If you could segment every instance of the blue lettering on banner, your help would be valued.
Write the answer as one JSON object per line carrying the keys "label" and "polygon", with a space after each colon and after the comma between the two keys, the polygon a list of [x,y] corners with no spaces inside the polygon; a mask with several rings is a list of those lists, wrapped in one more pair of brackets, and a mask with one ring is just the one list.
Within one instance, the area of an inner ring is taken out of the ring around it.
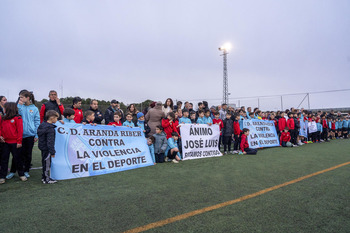
{"label": "blue lettering on banner", "polygon": [[269,121],[256,119],[252,119],[250,120],[244,120],[243,123],[243,128],[248,128],[250,132],[248,139],[249,147],[251,148],[272,147],[280,146],[279,141],[278,135],[275,128],[274,121]]}

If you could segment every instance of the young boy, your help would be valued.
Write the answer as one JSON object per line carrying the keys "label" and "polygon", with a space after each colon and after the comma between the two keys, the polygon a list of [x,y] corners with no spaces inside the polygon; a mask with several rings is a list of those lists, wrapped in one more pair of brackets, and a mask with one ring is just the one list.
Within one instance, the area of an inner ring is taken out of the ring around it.
{"label": "young boy", "polygon": [[137,116],[138,120],[136,124],[135,123],[135,127],[140,127],[142,130],[146,138],[151,130],[150,129],[150,128],[147,123],[145,123],[144,119],[144,114],[142,112],[138,112],[140,113],[137,113]]}
{"label": "young boy", "polygon": [[247,138],[249,134],[249,129],[245,128],[243,129],[243,133],[241,137],[241,142],[240,146],[241,150],[243,151],[238,154],[247,154],[256,155],[257,153],[257,149],[255,149],[249,148],[249,144],[248,143]]}
{"label": "young boy", "polygon": [[215,115],[215,119],[213,119],[213,124],[219,125],[220,133],[218,148],[220,151],[220,146],[222,142],[222,132],[223,126],[224,128],[223,122],[220,118],[220,114],[221,113],[217,112],[213,115]]}
{"label": "young boy", "polygon": [[191,120],[188,118],[189,114],[189,111],[186,109],[182,111],[183,116],[179,119],[179,124],[191,124]]}
{"label": "young boy", "polygon": [[190,119],[192,124],[195,124],[196,122],[196,113],[193,111],[191,111],[190,114]]}
{"label": "young boy", "polygon": [[289,129],[289,131],[291,135],[291,142],[292,144],[297,146],[296,140],[297,140],[296,136],[295,122],[293,118],[293,113],[291,112],[289,112],[288,115],[287,125],[286,125]]}
{"label": "young boy", "polygon": [[321,139],[321,135],[323,130],[322,128],[321,119],[318,119],[320,120],[316,121],[317,128],[317,132],[316,141],[319,143],[324,141]]}
{"label": "young boy", "polygon": [[135,126],[132,120],[133,118],[132,114],[130,113],[129,112],[126,116],[126,120],[123,124],[123,126],[130,127],[132,128],[135,127]]}
{"label": "young boy", "polygon": [[154,149],[154,144],[155,140],[154,136],[150,136],[147,140],[147,143],[149,148],[153,163],[156,164]]}
{"label": "young boy", "polygon": [[73,124],[77,123],[74,121],[75,115],[75,111],[73,109],[69,108],[68,108],[64,110],[63,113],[64,118],[63,121],[65,123],[75,123]]}
{"label": "young boy", "polygon": [[240,141],[241,129],[240,130],[239,120],[240,116],[236,114],[235,119],[233,123],[234,135],[234,149],[233,154],[237,154],[239,153],[238,149]]}
{"label": "young boy", "polygon": [[85,113],[85,117],[82,122],[82,124],[83,124],[86,125],[84,124],[96,125],[96,123],[94,123],[95,117],[95,113],[93,111],[87,110]]}
{"label": "young boy", "polygon": [[207,109],[206,111],[205,109],[205,114],[203,118],[204,124],[208,124],[210,127],[213,123],[212,118],[210,116],[211,113],[209,109]]}
{"label": "young boy", "polygon": [[155,139],[154,147],[155,159],[156,163],[163,163],[165,158],[165,152],[167,148],[167,138],[165,132],[163,131],[163,127],[159,125],[160,126],[156,126],[156,132],[153,136]]}
{"label": "young boy", "polygon": [[343,130],[342,128],[343,132],[343,135],[344,139],[347,139],[348,137],[349,124],[350,122],[348,118],[345,118],[343,122]]}
{"label": "young boy", "polygon": [[231,118],[231,114],[232,113],[228,112],[226,114],[226,119],[223,120],[223,132],[222,130],[223,140],[224,150],[224,154],[227,154],[231,149],[231,143],[233,136],[234,133],[233,128],[233,121]]}
{"label": "young boy", "polygon": [[114,120],[112,123],[112,121],[107,124],[109,125],[118,126],[122,126],[121,118],[122,116],[120,112],[116,111],[115,113],[114,111],[113,120]]}
{"label": "young boy", "polygon": [[205,124],[204,119],[204,111],[203,110],[199,110],[198,113],[198,118],[196,123],[199,124]]}
{"label": "young boy", "polygon": [[166,153],[165,153],[169,159],[171,159],[173,163],[178,163],[180,162],[177,162],[181,160],[181,156],[177,142],[179,138],[179,136],[177,132],[172,132],[172,137],[168,139],[168,145]]}
{"label": "young boy", "polygon": [[280,119],[278,121],[278,127],[279,131],[278,132],[280,136],[281,134],[287,125],[287,122],[285,117],[285,113],[283,112],[281,112],[280,115]]}
{"label": "young boy", "polygon": [[55,180],[51,179],[49,175],[51,162],[51,157],[54,158],[56,153],[55,148],[55,131],[56,125],[54,125],[57,121],[59,115],[56,111],[52,110],[50,110],[46,112],[46,117],[47,121],[43,121],[40,125],[37,132],[38,134],[39,141],[38,146],[41,151],[42,157],[42,180],[43,184],[52,184],[58,182]]}
{"label": "young boy", "polygon": [[289,132],[289,128],[287,127],[285,127],[284,132],[281,133],[280,141],[280,145],[283,147],[290,147],[294,146],[290,143],[291,137],[291,136]]}

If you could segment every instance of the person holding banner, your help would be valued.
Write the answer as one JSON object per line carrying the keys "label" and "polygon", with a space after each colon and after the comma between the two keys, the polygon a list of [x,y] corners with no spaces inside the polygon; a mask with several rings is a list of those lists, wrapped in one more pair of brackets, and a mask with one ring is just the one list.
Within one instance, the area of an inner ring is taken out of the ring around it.
{"label": "person holding banner", "polygon": [[167,118],[163,119],[162,122],[162,127],[164,128],[164,132],[166,133],[168,139],[172,137],[172,132],[174,132],[178,133],[178,129],[176,128],[175,119],[175,114],[172,112],[170,112],[167,114]]}
{"label": "person holding banner", "polygon": [[219,151],[220,149],[220,148],[222,141],[222,130],[224,126],[223,127],[223,122],[220,118],[220,114],[221,113],[217,112],[215,114],[215,119],[213,119],[213,124],[219,125],[220,133],[219,141],[218,146]]}
{"label": "person holding banner", "polygon": [[255,149],[249,148],[249,144],[248,143],[247,138],[249,135],[249,129],[245,128],[243,129],[243,133],[241,137],[241,145],[240,143],[241,151],[243,151],[238,154],[247,154],[256,155],[257,153],[257,149]]}

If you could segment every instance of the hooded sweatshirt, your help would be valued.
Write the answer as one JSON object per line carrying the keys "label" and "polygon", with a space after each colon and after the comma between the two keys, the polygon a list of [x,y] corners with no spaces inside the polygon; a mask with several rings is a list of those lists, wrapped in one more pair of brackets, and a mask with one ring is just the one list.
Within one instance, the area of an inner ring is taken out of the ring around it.
{"label": "hooded sweatshirt", "polygon": [[39,139],[39,141],[38,146],[41,151],[48,151],[51,155],[55,155],[56,151],[55,150],[55,131],[56,125],[48,123],[45,120],[39,127],[37,132]]}

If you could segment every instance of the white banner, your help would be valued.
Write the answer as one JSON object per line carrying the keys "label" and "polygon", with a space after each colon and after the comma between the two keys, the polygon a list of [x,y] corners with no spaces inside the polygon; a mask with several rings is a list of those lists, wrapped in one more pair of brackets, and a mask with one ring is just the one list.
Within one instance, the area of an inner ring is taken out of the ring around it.
{"label": "white banner", "polygon": [[182,143],[182,150],[183,160],[197,159],[202,158],[222,156],[222,155],[218,148],[219,144],[220,130],[218,125],[214,125],[210,126],[206,124],[182,124],[180,128]]}
{"label": "white banner", "polygon": [[312,133],[317,132],[317,126],[316,122],[312,121],[314,122],[308,122],[308,127],[309,133]]}

